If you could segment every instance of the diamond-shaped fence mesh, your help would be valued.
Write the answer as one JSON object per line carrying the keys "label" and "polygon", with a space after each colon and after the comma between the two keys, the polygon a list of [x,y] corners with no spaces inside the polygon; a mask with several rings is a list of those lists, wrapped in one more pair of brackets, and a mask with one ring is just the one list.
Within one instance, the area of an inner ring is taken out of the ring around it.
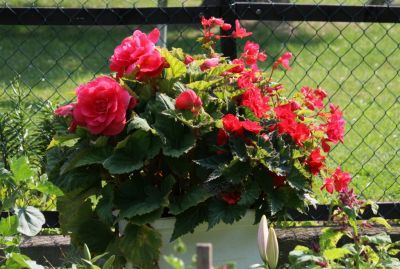
{"label": "diamond-shaped fence mesh", "polygon": [[[246,8],[247,3],[263,1],[241,1],[241,8],[235,9],[234,5],[219,6],[234,1],[168,0],[115,1],[107,0],[35,0],[2,0],[0,4],[0,17],[5,14],[8,19],[0,20],[0,123],[0,152],[3,163],[12,153],[6,154],[7,149],[18,153],[18,145],[11,145],[1,133],[4,128],[4,118],[19,108],[23,116],[21,120],[28,128],[13,128],[15,137],[22,141],[34,133],[30,129],[41,130],[43,117],[55,105],[72,99],[76,86],[102,73],[109,73],[108,60],[117,44],[137,28],[146,31],[158,26],[166,33],[164,40],[166,47],[182,47],[186,52],[199,53],[201,49],[194,40],[201,35],[198,16],[212,14],[232,19],[239,18],[244,26],[253,33],[252,39],[258,42],[268,55],[266,67],[285,51],[290,51],[296,56],[291,71],[275,73],[275,80],[281,80],[288,89],[295,90],[304,85],[326,88],[332,100],[343,109],[347,121],[345,143],[335,147],[331,154],[330,162],[342,166],[354,176],[353,185],[363,197],[381,202],[391,202],[400,201],[400,112],[399,92],[400,78],[399,72],[400,60],[400,16],[395,20],[366,19],[364,23],[357,13],[348,12],[343,5],[363,6],[367,4],[376,5],[383,13],[387,9],[392,17],[399,13],[390,11],[400,5],[400,1],[388,1],[294,0],[269,1],[261,8]],[[92,23],[84,22],[79,26],[79,13],[92,18]],[[110,10],[113,17],[103,24],[100,17]],[[284,13],[290,6],[301,19],[291,19],[291,12]],[[318,13],[328,19],[308,19]],[[329,14],[321,6],[334,5]],[[237,54],[242,50],[243,40],[237,43]],[[281,20],[268,21],[268,16],[281,17]],[[339,16],[343,22],[336,22],[329,16]],[[306,5],[314,5],[310,12],[301,7]],[[129,17],[130,9],[134,11],[139,18]],[[162,16],[170,16],[160,24],[158,18]],[[131,20],[144,23],[133,24],[125,23]],[[287,2],[278,9],[272,6]],[[191,12],[192,8],[199,8],[199,12]],[[23,23],[32,19],[35,23]],[[91,9],[97,9],[96,13],[91,13]],[[150,11],[141,8],[155,8]],[[67,10],[76,7],[74,12]]]}

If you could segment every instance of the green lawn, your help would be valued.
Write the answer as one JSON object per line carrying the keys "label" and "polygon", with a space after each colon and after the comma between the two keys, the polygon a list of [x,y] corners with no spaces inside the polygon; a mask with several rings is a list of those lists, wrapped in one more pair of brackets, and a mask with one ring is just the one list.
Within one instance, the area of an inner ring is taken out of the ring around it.
{"label": "green lawn", "polygon": [[[400,143],[400,107],[398,95],[400,56],[398,42],[400,38],[400,25],[384,24],[300,23],[282,24],[260,23],[247,23],[247,27],[254,32],[254,39],[260,43],[269,56],[269,64],[277,56],[290,49],[296,57],[292,71],[275,73],[275,79],[282,79],[288,90],[298,89],[303,85],[323,87],[331,94],[332,100],[343,108],[347,122],[347,132],[344,145],[339,145],[333,150],[331,162],[341,164],[354,175],[354,185],[368,198],[384,201],[400,200],[400,159],[399,155]],[[96,74],[108,72],[108,60],[115,46],[137,26],[102,27],[98,26],[0,26],[0,111],[6,109],[11,91],[10,82],[19,76],[19,83],[26,93],[26,100],[30,102],[40,102],[43,98],[61,101],[72,98],[76,86],[93,78]],[[200,48],[192,41],[201,34],[197,26],[177,25],[168,27],[168,46],[183,47],[186,51],[199,52]],[[11,5],[21,5],[30,1],[7,1]],[[63,1],[62,4],[73,6],[81,1]],[[38,0],[37,5],[45,5],[54,2]],[[112,6],[127,3],[124,1],[112,1]],[[95,5],[105,2],[99,0],[86,2]],[[135,1],[140,5],[150,1]],[[182,1],[170,1],[170,4],[178,4]],[[201,1],[186,1],[194,5]],[[147,31],[152,27],[140,27]]]}

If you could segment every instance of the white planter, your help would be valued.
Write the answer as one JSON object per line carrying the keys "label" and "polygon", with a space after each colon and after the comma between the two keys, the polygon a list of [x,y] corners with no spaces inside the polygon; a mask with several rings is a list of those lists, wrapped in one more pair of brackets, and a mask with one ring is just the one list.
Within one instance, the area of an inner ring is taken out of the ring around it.
{"label": "white planter", "polygon": [[[240,221],[233,224],[234,225],[220,224],[216,225],[213,229],[207,231],[207,224],[203,224],[197,227],[194,233],[183,236],[182,239],[186,245],[188,250],[184,255],[174,253],[173,247],[174,243],[169,242],[173,231],[175,220],[174,218],[163,218],[152,224],[162,235],[163,242],[163,246],[161,251],[161,255],[168,255],[172,254],[177,255],[184,260],[186,265],[191,265],[192,256],[196,253],[196,243],[213,243],[213,261],[214,265],[220,265],[229,262],[236,262],[237,269],[246,269],[251,265],[255,263],[260,263],[260,259],[257,244],[257,235],[258,225],[253,225],[254,219],[254,211],[249,211]],[[160,269],[171,269],[171,266],[167,265],[161,257],[160,262]],[[126,225],[126,222],[120,222],[120,231],[123,231]],[[132,266],[128,263],[125,268],[132,269]]]}

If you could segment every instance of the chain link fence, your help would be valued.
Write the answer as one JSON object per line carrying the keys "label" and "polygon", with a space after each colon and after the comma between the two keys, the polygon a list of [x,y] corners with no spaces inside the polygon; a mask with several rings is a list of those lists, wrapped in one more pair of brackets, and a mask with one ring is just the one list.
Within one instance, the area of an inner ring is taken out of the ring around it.
{"label": "chain link fence", "polygon": [[[345,143],[335,147],[331,154],[330,162],[342,166],[354,175],[353,185],[363,197],[382,202],[400,201],[400,104],[399,100],[400,32],[399,1],[374,1],[306,0],[266,1],[275,3],[263,4],[258,1],[242,1],[236,10],[227,5],[222,8],[218,4],[228,4],[229,1],[173,0],[112,1],[102,0],[38,0],[34,1],[10,0],[0,2],[0,51],[0,132],[0,150],[2,161],[21,151],[22,142],[39,132],[45,135],[41,122],[55,106],[73,98],[76,86],[108,71],[108,60],[116,46],[136,28],[146,32],[157,26],[166,33],[161,45],[169,47],[182,47],[186,52],[200,53],[202,48],[194,42],[201,34],[199,15],[223,16],[231,21],[237,17],[248,30],[253,32],[251,39],[257,41],[268,55],[268,62],[261,67],[266,68],[285,51],[290,51],[296,56],[291,71],[275,73],[275,79],[283,82],[287,89],[295,90],[305,85],[327,89],[332,101],[340,105],[347,121]],[[343,5],[362,7],[367,4],[379,5],[377,10],[392,17],[388,20],[380,20],[379,13],[372,19],[363,20],[358,13],[349,12]],[[4,119],[18,111],[22,115],[19,127],[8,128],[14,143],[10,146],[9,138],[1,134],[8,123]],[[243,41],[237,43],[237,54],[242,50]],[[253,9],[250,2],[257,2],[258,7]],[[81,24],[77,18],[84,18]],[[49,135],[42,140],[50,139]]]}

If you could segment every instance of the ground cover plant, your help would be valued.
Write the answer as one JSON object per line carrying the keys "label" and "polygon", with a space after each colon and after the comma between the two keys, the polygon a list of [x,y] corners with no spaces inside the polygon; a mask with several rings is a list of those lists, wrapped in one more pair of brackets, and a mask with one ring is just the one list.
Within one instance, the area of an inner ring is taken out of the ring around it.
{"label": "ground cover plant", "polygon": [[[306,86],[292,96],[288,96],[282,84],[273,80],[273,73],[280,68],[290,70],[291,52],[285,52],[266,70],[259,69],[257,64],[266,61],[267,56],[257,43],[247,41],[240,56],[232,61],[215,52],[216,45],[220,38],[244,38],[252,35],[236,21],[234,30],[230,32],[232,26],[217,18],[206,19],[202,17],[203,36],[198,40],[205,52],[201,54],[191,55],[178,48],[167,50],[155,46],[160,34],[157,27],[147,34],[137,30],[116,47],[110,61],[111,76],[102,75],[76,88],[77,100],[56,109],[55,113],[71,122],[68,129],[53,138],[47,160],[49,179],[64,191],[65,195],[58,200],[62,232],[70,234],[73,241],[79,244],[87,243],[91,249],[101,252],[108,250],[116,254],[121,266],[127,262],[137,268],[153,268],[157,262],[161,243],[160,234],[149,225],[167,211],[177,218],[171,241],[192,230],[201,223],[206,222],[210,228],[221,222],[232,223],[240,219],[251,206],[256,209],[256,223],[263,213],[275,219],[288,217],[289,209],[303,210],[307,205],[315,203],[313,188],[317,186],[331,193],[347,188],[352,176],[338,167],[328,167],[325,162],[326,156],[334,145],[343,142],[344,122],[341,110],[333,104],[325,104],[327,93],[321,88],[314,89]],[[220,29],[227,33],[220,35],[215,31]]]}
{"label": "ground cover plant", "polygon": [[[311,22],[270,24],[263,22],[246,24],[261,43],[261,47],[269,52],[268,65],[280,56],[284,50],[291,50],[296,58],[291,71],[287,73],[277,70],[275,77],[281,79],[291,89],[298,88],[302,85],[318,85],[329,90],[331,100],[343,108],[348,125],[346,130],[348,143],[344,146],[334,148],[331,155],[332,164],[340,164],[357,178],[353,183],[364,197],[384,201],[398,200],[399,186],[395,180],[399,175],[398,167],[399,162],[394,149],[399,148],[399,118],[395,116],[399,106],[394,91],[399,77],[396,67],[400,63],[395,40],[399,39],[399,24],[371,24],[315,23]],[[3,37],[1,48],[2,54],[0,70],[0,111],[9,109],[10,82],[19,74],[21,75],[21,88],[25,93],[23,100],[29,104],[41,105],[42,100],[51,99],[68,100],[73,98],[73,89],[79,84],[92,79],[94,74],[107,72],[107,59],[119,41],[138,26],[103,27],[99,26],[62,27],[52,26],[0,26],[0,33]],[[168,25],[168,47],[182,47],[185,51],[198,53],[201,49],[192,42],[200,35],[198,27],[174,25]],[[91,1],[86,4],[95,7],[105,5],[104,1]],[[51,6],[55,1],[38,1],[36,5]],[[78,5],[77,1],[64,1],[61,5]],[[12,5],[21,5],[22,1],[6,1]],[[141,1],[143,5],[154,4],[154,1]],[[347,3],[361,4],[361,0]],[[199,4],[194,2],[184,2],[190,5]],[[177,5],[172,0],[170,5]],[[150,31],[143,27],[142,31]]]}

